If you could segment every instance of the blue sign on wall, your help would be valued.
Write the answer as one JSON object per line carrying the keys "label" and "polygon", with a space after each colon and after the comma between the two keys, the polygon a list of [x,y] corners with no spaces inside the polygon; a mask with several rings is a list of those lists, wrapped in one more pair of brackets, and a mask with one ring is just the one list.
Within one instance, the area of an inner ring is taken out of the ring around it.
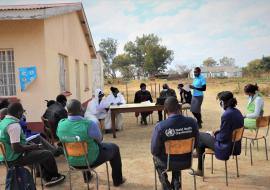
{"label": "blue sign on wall", "polygon": [[21,91],[25,91],[25,90],[29,84],[31,84],[37,77],[36,66],[32,66],[34,67],[25,67],[19,68],[19,77],[21,89]]}

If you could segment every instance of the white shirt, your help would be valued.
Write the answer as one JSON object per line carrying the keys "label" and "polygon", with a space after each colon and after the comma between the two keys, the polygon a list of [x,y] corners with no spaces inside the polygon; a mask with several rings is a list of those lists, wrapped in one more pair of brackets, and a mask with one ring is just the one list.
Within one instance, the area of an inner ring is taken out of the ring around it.
{"label": "white shirt", "polygon": [[17,123],[15,123],[8,125],[7,130],[8,136],[9,134],[11,144],[18,143],[20,142],[21,127],[19,123],[20,120],[15,117],[14,117],[10,115],[6,115],[5,118],[11,118],[19,122]]}
{"label": "white shirt", "polygon": [[112,105],[110,104],[117,105],[118,103],[125,104],[126,104],[126,101],[123,95],[119,92],[117,95],[117,97],[116,97],[112,94],[109,95],[109,97],[108,95],[106,99],[107,105]]}
{"label": "white shirt", "polygon": [[259,117],[260,116],[264,106],[264,101],[262,97],[260,96],[256,96],[254,100],[252,99],[254,98],[249,98],[249,102],[248,103],[250,103],[252,101],[254,101],[255,107],[255,111],[252,113],[247,114],[246,117],[247,118],[252,118],[254,119]]}

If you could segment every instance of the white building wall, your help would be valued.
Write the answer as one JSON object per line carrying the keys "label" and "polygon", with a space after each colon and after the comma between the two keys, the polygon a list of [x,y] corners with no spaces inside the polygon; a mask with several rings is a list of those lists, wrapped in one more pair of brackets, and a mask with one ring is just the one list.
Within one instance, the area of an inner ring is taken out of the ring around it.
{"label": "white building wall", "polygon": [[93,86],[92,91],[92,95],[94,95],[96,89],[98,88],[102,90],[104,89],[104,73],[103,71],[104,63],[100,54],[98,52],[97,55],[97,59],[95,59],[92,61],[93,67],[92,86]]}

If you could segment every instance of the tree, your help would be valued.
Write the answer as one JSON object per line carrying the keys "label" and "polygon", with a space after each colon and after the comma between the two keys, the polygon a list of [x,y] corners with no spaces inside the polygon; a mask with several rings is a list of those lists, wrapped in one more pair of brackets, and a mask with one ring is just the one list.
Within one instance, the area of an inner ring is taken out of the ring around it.
{"label": "tree", "polygon": [[126,43],[124,47],[124,51],[129,55],[132,60],[133,63],[137,69],[137,76],[148,75],[146,74],[152,75],[157,74],[164,71],[167,67],[167,66],[173,59],[173,51],[168,49],[164,46],[160,44],[161,40],[160,38],[153,34],[144,35],[141,37],[137,37],[135,41]]}
{"label": "tree", "polygon": [[133,79],[135,78],[136,70],[135,66],[133,64],[132,59],[129,55],[125,54],[122,54],[118,55],[114,58],[112,66],[115,70],[119,70],[121,73],[123,77],[123,78],[128,79]]}
{"label": "tree", "polygon": [[225,56],[223,57],[219,60],[219,65],[222,66],[235,66],[235,59],[234,58],[230,58]]}
{"label": "tree", "polygon": [[256,59],[254,60],[249,62],[246,67],[243,68],[243,73],[244,75],[248,75],[259,76],[262,71],[261,64],[261,59]]}
{"label": "tree", "polygon": [[261,67],[264,71],[269,72],[270,70],[270,56],[266,57],[263,56],[263,57],[261,61]]}
{"label": "tree", "polygon": [[113,60],[116,54],[117,48],[117,44],[118,46],[117,40],[110,38],[106,38],[108,39],[102,39],[100,43],[99,44],[100,52],[101,50],[104,60],[104,65],[105,63],[104,72],[105,76],[109,76],[113,78],[116,78],[116,74],[115,70],[112,66]]}
{"label": "tree", "polygon": [[217,62],[211,57],[209,57],[203,61],[203,66],[210,67],[212,67],[217,65]]}

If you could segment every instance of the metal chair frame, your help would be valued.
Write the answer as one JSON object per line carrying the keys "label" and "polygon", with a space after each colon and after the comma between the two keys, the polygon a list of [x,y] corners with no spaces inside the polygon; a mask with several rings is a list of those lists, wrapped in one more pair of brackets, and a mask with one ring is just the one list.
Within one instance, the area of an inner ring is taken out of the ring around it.
{"label": "metal chair frame", "polygon": [[[191,146],[189,151],[188,149],[188,152],[183,152],[185,153],[181,152],[177,153],[179,155],[189,153],[191,154],[191,164],[190,168],[186,168],[189,169],[193,172],[194,185],[194,189],[196,190],[197,189],[196,184],[196,175],[194,175],[195,172],[193,168],[192,169],[193,157],[193,153],[192,155],[194,148],[195,139],[193,136],[192,138],[180,140],[177,141],[181,141],[179,142],[183,143],[188,140],[192,141],[191,142]],[[168,157],[167,155],[167,168],[161,173],[165,173],[171,171],[173,171],[169,168],[170,164],[170,155],[171,157],[170,150],[170,143],[168,143],[168,146],[165,146]],[[157,190],[157,172],[154,164],[155,181],[155,190]],[[180,179],[181,177],[181,171],[183,170],[180,170]],[[172,141],[174,140],[169,140]],[[186,170],[185,168],[184,170]]]}
{"label": "metal chair frame", "polygon": [[[252,147],[253,144],[254,146],[254,141],[256,141],[257,143],[257,150],[259,150],[258,145],[258,141],[261,139],[264,139],[265,146],[266,160],[268,160],[268,156],[267,143],[266,139],[268,135],[269,131],[270,121],[270,116],[263,116],[256,119],[256,129],[254,138],[246,136],[243,136],[244,139],[245,137],[245,157],[247,153],[247,140],[250,140],[250,145],[249,143],[250,151],[250,157],[251,165],[253,165]],[[263,127],[267,127],[265,135],[259,136],[258,137],[260,129],[261,128],[265,128]],[[267,121],[268,120],[266,125],[260,123],[264,120],[262,119],[266,119],[267,117]]]}
{"label": "metal chair frame", "polygon": [[[3,156],[4,160],[4,163],[6,168],[6,172],[8,172],[9,166],[7,162],[5,151],[5,146],[1,141],[0,144],[0,151]],[[36,165],[33,165],[29,167],[31,171],[32,176],[34,177],[34,181],[35,185],[37,185],[36,180],[36,168],[35,170],[36,166],[35,168]],[[40,166],[38,163],[38,168],[40,173],[41,185],[42,190],[44,189],[44,186],[42,176],[42,171]]]}
{"label": "metal chair frame", "polygon": [[[76,142],[63,142],[62,141],[63,145],[66,155],[65,153],[65,157],[67,161],[69,168],[68,174],[69,176],[70,186],[70,190],[72,189],[71,177],[71,173],[73,172],[80,171],[84,172],[85,171],[89,171],[94,173],[96,177],[96,189],[98,190],[99,188],[99,178],[97,172],[95,170],[96,167],[91,167],[88,160],[88,150],[87,143],[84,141],[79,141],[75,136]],[[68,158],[70,155],[67,150],[67,145],[70,143],[79,143],[83,148],[83,152],[81,156],[83,155],[85,159],[86,165],[87,163],[86,169],[81,169],[75,168],[75,167],[70,165],[68,161]],[[106,166],[107,176],[108,189],[110,190],[110,184],[109,177],[108,166],[107,162],[105,162]],[[89,190],[89,183],[87,183],[87,189]]]}
{"label": "metal chair frame", "polygon": [[[241,141],[243,137],[244,127],[240,127],[242,128],[235,129],[232,134],[232,139],[233,145],[231,155],[232,155],[236,157],[236,161],[237,177],[239,177],[238,156],[236,155],[233,155],[234,152],[235,144],[236,142]],[[213,157],[215,153],[214,151],[210,149],[206,149],[206,150],[202,156],[202,163],[203,181],[205,180],[205,169],[204,165],[205,155],[207,154],[211,154],[211,172],[213,175]],[[227,164],[227,160],[224,160],[225,164],[225,172],[226,182],[226,186],[228,186],[228,173]]]}

